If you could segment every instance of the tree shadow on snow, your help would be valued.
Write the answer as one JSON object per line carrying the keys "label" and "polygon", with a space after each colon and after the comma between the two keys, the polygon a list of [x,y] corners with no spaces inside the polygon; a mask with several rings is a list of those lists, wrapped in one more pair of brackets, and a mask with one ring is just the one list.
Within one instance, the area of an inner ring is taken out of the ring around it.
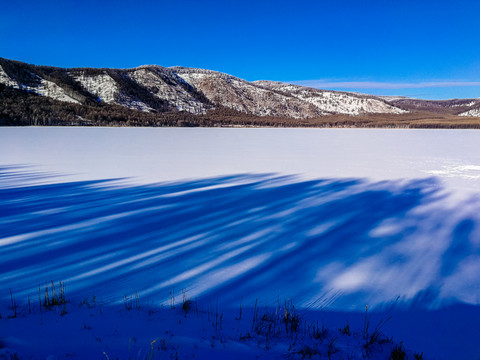
{"label": "tree shadow on snow", "polygon": [[[179,297],[183,290],[189,298],[216,299],[226,305],[238,306],[239,298],[251,304],[257,299],[274,304],[280,299],[290,298],[299,307],[356,310],[369,306],[399,305],[420,308],[435,308],[455,302],[477,304],[480,292],[477,275],[480,271],[480,200],[476,198],[453,203],[435,179],[370,182],[360,179],[324,179],[307,181],[287,176],[261,175],[240,175],[179,182],[136,186],[109,180],[42,184],[34,181],[46,178],[17,168],[0,168],[0,260],[1,288],[14,290],[18,298],[37,295],[39,286],[48,281],[66,281],[68,297],[81,299],[93,295],[118,302],[125,296],[137,292],[140,298],[157,303],[169,301],[173,289]],[[2,291],[3,301],[9,301],[8,291]]]}

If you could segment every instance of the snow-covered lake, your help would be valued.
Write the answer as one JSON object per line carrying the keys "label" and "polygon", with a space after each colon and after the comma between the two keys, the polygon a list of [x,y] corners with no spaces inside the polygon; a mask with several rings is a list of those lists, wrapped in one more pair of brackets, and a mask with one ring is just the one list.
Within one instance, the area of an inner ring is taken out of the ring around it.
{"label": "snow-covered lake", "polygon": [[229,174],[271,173],[297,175],[308,178],[367,178],[372,180],[426,178],[434,175],[450,188],[478,190],[480,182],[480,133],[475,130],[410,130],[360,129],[298,129],[158,128],[31,128],[0,128],[1,165],[24,164],[37,166],[47,171],[72,174],[68,179],[82,180],[103,179],[115,177],[128,177],[138,182],[149,183],[185,179],[196,179]]}
{"label": "snow-covered lake", "polygon": [[[298,307],[360,312],[368,305],[379,310],[394,309],[403,313],[392,320],[389,330],[415,347],[431,349],[437,358],[461,353],[469,359],[480,355],[472,346],[479,334],[480,272],[480,130],[298,129],[118,128],[0,128],[0,189],[2,196],[0,214],[0,258],[1,288],[14,288],[18,298],[36,296],[38,285],[50,280],[67,282],[70,297],[84,298],[86,291],[120,303],[127,289],[135,289],[142,298],[168,301],[170,289],[186,290],[191,297],[218,298],[223,305],[254,302],[256,298],[273,303],[279,297],[293,299]],[[442,325],[432,329],[429,338],[421,335],[432,321]],[[3,301],[10,301],[8,292],[2,293]],[[433,346],[441,340],[443,347]]]}

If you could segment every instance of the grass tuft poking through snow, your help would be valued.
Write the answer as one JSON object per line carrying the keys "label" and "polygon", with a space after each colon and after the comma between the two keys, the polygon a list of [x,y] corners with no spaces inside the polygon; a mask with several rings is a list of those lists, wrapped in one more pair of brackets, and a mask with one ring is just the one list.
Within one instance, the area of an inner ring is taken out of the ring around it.
{"label": "grass tuft poking through snow", "polygon": [[[216,299],[202,299],[201,304],[188,298],[186,291],[182,291],[182,306],[177,308],[174,301],[174,290],[170,291],[171,301],[170,306],[143,303],[137,292],[123,297],[123,305],[93,296],[86,297],[76,306],[65,299],[65,282],[59,282],[57,287],[53,281],[45,284],[40,309],[31,308],[29,300],[22,306],[16,303],[14,294],[10,290],[12,307],[16,315],[1,320],[9,330],[9,337],[0,338],[0,359],[90,358],[146,360],[163,359],[221,359],[225,358],[294,359],[316,358],[321,359],[386,359],[397,360],[410,358],[423,359],[423,353],[419,355],[406,350],[402,343],[396,344],[379,332],[387,320],[381,322],[370,332],[370,319],[367,307],[363,329],[352,331],[350,321],[341,329],[328,328],[305,312],[299,312],[291,300],[278,301],[275,306],[262,305],[258,298],[249,312],[241,298],[238,310],[221,310]],[[47,335],[53,333],[58,334],[54,341]],[[62,312],[52,311],[60,307]]]}
{"label": "grass tuft poking through snow", "polygon": [[395,346],[391,353],[390,358],[392,360],[405,360],[407,355],[403,346],[404,345],[400,343],[400,344]]}
{"label": "grass tuft poking through snow", "polygon": [[[51,309],[55,306],[62,306],[66,305],[65,290],[65,283],[59,282],[58,287],[58,292],[53,281],[51,281],[49,286],[46,282],[44,292],[44,300],[42,305],[47,309]],[[40,287],[39,290],[40,292]]]}
{"label": "grass tuft poking through snow", "polygon": [[381,319],[378,323],[374,330],[370,332],[370,321],[368,313],[368,306],[366,306],[365,315],[365,319],[362,336],[364,340],[363,348],[366,355],[372,352],[372,348],[378,344],[387,343],[391,343],[393,339],[389,339],[385,337],[381,330],[385,325],[391,318],[391,316],[385,319]]}
{"label": "grass tuft poking through snow", "polygon": [[9,289],[10,293],[11,305],[11,309],[13,313],[12,318],[16,318],[17,316],[17,310],[18,306],[15,300],[15,296],[13,294],[11,289]]}

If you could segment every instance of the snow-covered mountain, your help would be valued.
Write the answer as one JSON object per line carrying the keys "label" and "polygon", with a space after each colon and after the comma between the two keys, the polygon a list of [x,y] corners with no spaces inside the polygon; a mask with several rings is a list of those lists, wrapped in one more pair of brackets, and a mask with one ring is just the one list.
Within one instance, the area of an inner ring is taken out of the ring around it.
{"label": "snow-covered mountain", "polygon": [[403,114],[417,111],[475,117],[480,117],[480,99],[427,100],[398,97],[374,96],[355,93],[322,90],[278,82],[264,80],[251,82],[223,73],[204,69],[177,67],[166,68],[158,65],[146,65],[129,69],[79,68],[68,69],[44,66],[37,66],[11,60],[0,58],[0,83],[9,88],[20,89],[52,99],[72,104],[93,105],[114,105],[147,113],[177,113],[184,112],[188,114],[203,115],[209,110],[230,109],[249,116],[269,116],[281,118],[300,119],[319,118],[323,116],[334,115]]}
{"label": "snow-covered mountain", "polygon": [[324,113],[331,114],[342,114],[355,115],[373,113],[398,114],[407,112],[407,111],[391,105],[381,98],[353,93],[322,90],[279,82],[267,81],[256,81],[254,83],[265,88],[291,96],[313,105]]}
{"label": "snow-covered mountain", "polygon": [[205,114],[207,110],[221,107],[228,108],[247,114],[257,116],[273,116],[291,118],[310,118],[334,114],[344,114],[353,115],[375,113],[397,114],[407,112],[407,110],[399,108],[378,97],[366,96],[350,93],[321,90],[294,85],[268,81],[249,82],[230,75],[214,71],[192,68],[175,67],[167,68],[155,65],[147,65],[129,69],[103,69],[81,68],[67,69],[32,65],[0,58],[0,83],[7,86],[25,90],[57,100],[74,103],[99,102],[118,105],[147,112],[183,111],[194,114]]}

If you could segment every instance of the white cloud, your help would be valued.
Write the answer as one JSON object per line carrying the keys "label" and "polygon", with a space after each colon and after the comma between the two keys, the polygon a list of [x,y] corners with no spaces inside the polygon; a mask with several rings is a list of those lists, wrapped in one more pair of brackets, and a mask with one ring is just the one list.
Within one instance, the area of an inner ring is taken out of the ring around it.
{"label": "white cloud", "polygon": [[419,82],[389,82],[367,81],[337,81],[325,80],[319,79],[321,80],[313,80],[295,81],[290,83],[305,86],[326,89],[332,88],[353,89],[416,89],[423,88],[446,87],[457,87],[476,86],[480,86],[480,81],[452,81],[446,80]]}

